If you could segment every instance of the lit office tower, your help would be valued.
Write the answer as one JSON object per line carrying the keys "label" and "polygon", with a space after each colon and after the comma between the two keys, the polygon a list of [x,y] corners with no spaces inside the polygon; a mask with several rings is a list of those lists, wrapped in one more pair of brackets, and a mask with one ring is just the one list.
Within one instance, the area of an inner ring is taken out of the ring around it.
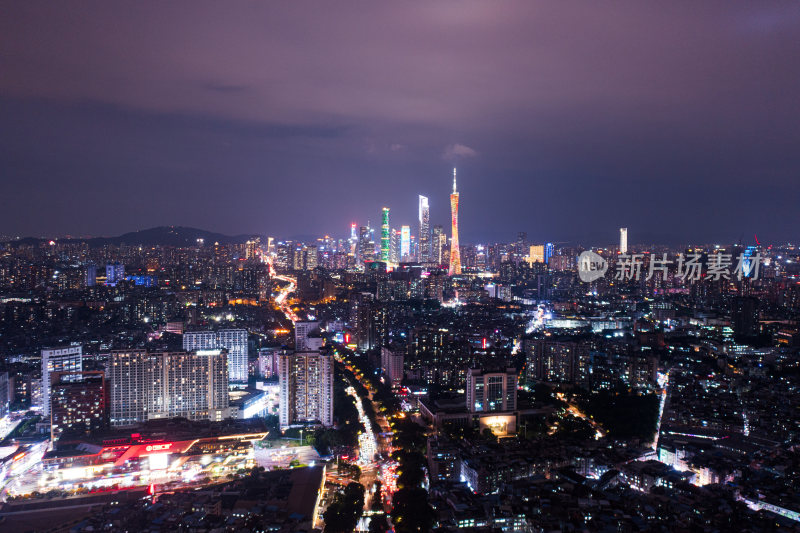
{"label": "lit office tower", "polygon": [[431,262],[431,254],[429,206],[429,202],[426,196],[419,195],[419,261],[422,263],[427,263]]}
{"label": "lit office tower", "polygon": [[285,352],[278,355],[279,399],[279,425],[283,429],[296,422],[318,422],[325,426],[333,426],[333,375],[334,361],[331,355],[318,350],[313,351],[289,353]]}
{"label": "lit office tower", "polygon": [[260,238],[255,239],[246,241],[245,248],[246,259],[255,259],[259,250],[260,242]]}
{"label": "lit office tower", "polygon": [[204,350],[214,350],[223,349],[227,350],[228,377],[231,384],[246,384],[248,380],[248,334],[246,329],[229,329],[215,332],[211,331],[188,332],[183,335],[183,349],[187,351]]}
{"label": "lit office tower", "polygon": [[359,235],[358,250],[359,262],[363,265],[366,261],[370,261],[374,260],[374,244],[371,238],[372,233],[371,229],[368,225],[359,227]]}
{"label": "lit office tower", "polygon": [[[50,405],[51,375],[56,372],[82,372],[82,347],[78,345],[71,345],[73,346],[54,348],[46,348],[41,351],[42,377],[42,414],[46,417],[50,415]],[[80,376],[74,376],[74,380],[79,380]]]}
{"label": "lit office tower", "polygon": [[196,420],[221,421],[229,416],[228,370],[225,350],[199,350],[195,352],[164,352],[154,353],[143,351],[115,351],[110,354],[108,373],[111,393],[111,425],[121,427],[134,425],[153,419],[180,417]]}
{"label": "lit office tower", "polygon": [[453,192],[450,197],[451,209],[452,234],[451,241],[450,252],[449,275],[456,275],[461,274],[461,263],[458,232],[458,214],[459,194],[456,187],[456,170],[454,167],[453,176]]}
{"label": "lit office tower", "polygon": [[438,265],[442,265],[445,259],[444,254],[447,239],[442,226],[436,224],[433,228],[432,237],[432,262]]}
{"label": "lit office tower", "polygon": [[401,244],[400,251],[401,261],[407,261],[410,254],[410,246],[411,242],[410,235],[410,227],[406,225],[401,226]]}
{"label": "lit office tower", "polygon": [[357,232],[356,223],[352,223],[350,229],[349,249],[349,253],[353,256],[357,256],[357,249],[358,237]]}
{"label": "lit office tower", "polygon": [[626,254],[628,250],[627,233],[627,228],[620,228],[620,237],[619,252],[622,254]]}
{"label": "lit office tower", "polygon": [[400,263],[400,247],[401,231],[394,229],[391,230],[390,255],[390,263]]}
{"label": "lit office tower", "polygon": [[544,248],[544,261],[545,263],[549,263],[549,259],[553,256],[554,252],[554,247],[553,243],[545,243]]}
{"label": "lit office tower", "polygon": [[382,211],[381,242],[381,261],[388,262],[390,259],[390,237],[389,214],[389,208],[383,206]]}

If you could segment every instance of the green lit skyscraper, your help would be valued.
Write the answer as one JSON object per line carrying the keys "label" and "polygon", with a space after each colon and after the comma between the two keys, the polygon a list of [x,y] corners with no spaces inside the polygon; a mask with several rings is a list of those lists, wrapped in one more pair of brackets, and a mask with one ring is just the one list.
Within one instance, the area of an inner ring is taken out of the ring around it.
{"label": "green lit skyscraper", "polygon": [[383,207],[382,212],[381,241],[381,261],[388,262],[390,258],[390,237],[389,214],[389,207]]}

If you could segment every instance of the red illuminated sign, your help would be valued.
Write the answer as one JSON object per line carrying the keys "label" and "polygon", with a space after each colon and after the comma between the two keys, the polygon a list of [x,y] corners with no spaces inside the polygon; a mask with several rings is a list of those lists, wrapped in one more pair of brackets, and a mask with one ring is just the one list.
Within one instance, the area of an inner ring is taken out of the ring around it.
{"label": "red illuminated sign", "polygon": [[162,444],[148,445],[146,446],[146,450],[147,452],[156,451],[162,451],[169,450],[173,444],[174,443],[168,443],[166,444]]}

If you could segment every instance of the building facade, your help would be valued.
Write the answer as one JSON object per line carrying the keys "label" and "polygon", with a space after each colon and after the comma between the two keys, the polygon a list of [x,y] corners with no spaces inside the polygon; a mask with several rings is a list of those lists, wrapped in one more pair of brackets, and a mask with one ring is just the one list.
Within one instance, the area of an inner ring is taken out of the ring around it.
{"label": "building facade", "polygon": [[111,414],[110,421],[112,426],[131,426],[151,419],[181,417],[193,420],[208,420],[217,421],[227,418],[229,405],[227,356],[224,350],[199,350],[195,352],[164,352],[152,353],[144,351],[115,351],[110,354],[109,370]]}
{"label": "building facade", "polygon": [[389,208],[383,206],[382,213],[381,240],[381,261],[388,262],[390,259],[390,247],[391,241],[389,219]]}
{"label": "building facade", "polygon": [[108,415],[107,394],[105,376],[102,371],[92,371],[90,372],[57,372],[52,374],[51,393],[51,439],[54,444],[65,437],[87,437],[98,431],[105,429],[108,425]]}
{"label": "building facade", "polygon": [[467,409],[472,413],[514,411],[516,407],[517,387],[517,377],[516,370],[511,367],[502,371],[484,371],[480,369],[470,369],[467,375],[466,398]]}
{"label": "building facade", "polygon": [[47,418],[50,414],[50,398],[51,374],[55,372],[69,372],[73,373],[82,371],[82,346],[76,345],[66,347],[46,348],[41,351],[42,377],[41,384],[42,382],[42,414]]}
{"label": "building facade", "polygon": [[620,239],[619,250],[620,254],[627,254],[628,251],[627,228],[620,228]]}
{"label": "building facade", "polygon": [[246,384],[248,380],[248,332],[244,329],[226,329],[217,331],[208,331],[188,332],[183,335],[183,349],[187,351],[208,350],[219,350],[223,349],[227,351],[228,376],[231,384],[240,385]]}
{"label": "building facade", "polygon": [[429,201],[426,196],[419,195],[419,261],[422,263],[431,263],[431,239],[430,220]]}
{"label": "building facade", "polygon": [[389,385],[393,387],[400,387],[404,376],[404,356],[402,352],[391,349],[384,346],[381,349],[381,366]]}
{"label": "building facade", "polygon": [[319,329],[319,321],[299,321],[294,323],[295,331],[295,351],[302,352],[317,349],[320,347],[311,348],[309,344],[309,337],[311,333]]}
{"label": "building facade", "polygon": [[281,353],[278,357],[279,391],[279,422],[281,428],[286,428],[295,423],[317,422],[324,426],[333,426],[333,377],[334,361],[331,355],[317,351],[298,353]]}

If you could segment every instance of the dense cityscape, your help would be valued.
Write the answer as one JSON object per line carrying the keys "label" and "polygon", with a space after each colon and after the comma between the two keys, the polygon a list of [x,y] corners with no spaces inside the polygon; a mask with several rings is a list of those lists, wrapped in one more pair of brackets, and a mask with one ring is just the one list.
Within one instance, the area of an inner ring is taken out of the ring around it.
{"label": "dense cityscape", "polygon": [[419,196],[419,220],[396,229],[388,207],[381,208],[381,228],[354,223],[347,234],[302,243],[251,234],[243,242],[188,228],[162,227],[109,239],[21,239],[5,242],[0,263],[3,369],[1,374],[3,518],[23,529],[62,520],[82,530],[116,529],[134,519],[146,529],[331,530],[401,531],[479,529],[510,531],[662,527],[723,531],[746,524],[750,531],[796,528],[800,518],[798,487],[800,251],[795,245],[717,244],[670,247],[628,244],[628,228],[618,229],[618,244],[600,247],[530,242],[522,231],[509,243],[458,244],[459,216],[471,222],[472,213],[460,213],[454,170],[450,228],[430,227],[429,198]]}
{"label": "dense cityscape", "polygon": [[772,4],[674,6],[654,3],[567,4],[442,2],[426,4],[312,5],[110,4],[11,5],[0,23],[0,95],[2,194],[0,198],[0,532],[92,532],[467,533],[800,531],[800,242],[798,238],[797,30],[800,8]]}

